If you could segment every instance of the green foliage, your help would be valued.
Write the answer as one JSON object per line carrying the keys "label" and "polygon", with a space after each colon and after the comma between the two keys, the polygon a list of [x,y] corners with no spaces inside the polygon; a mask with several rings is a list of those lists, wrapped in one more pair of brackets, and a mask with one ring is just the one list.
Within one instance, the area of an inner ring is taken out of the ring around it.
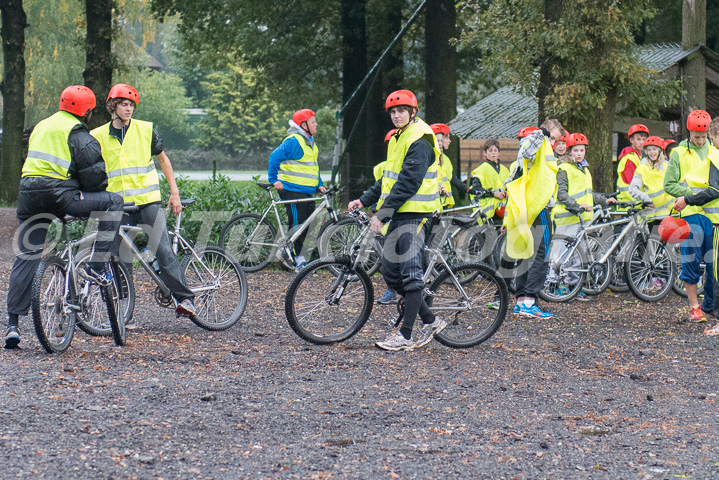
{"label": "green foliage", "polygon": [[202,85],[208,94],[202,105],[206,109],[207,119],[199,123],[202,134],[195,142],[200,146],[206,148],[213,148],[229,154],[238,154],[244,151],[255,152],[268,150],[281,141],[284,134],[284,125],[291,114],[281,110],[273,97],[273,93],[259,78],[260,72],[242,65],[228,65],[226,71],[210,74]]}
{"label": "green foliage", "polygon": [[478,46],[488,53],[484,66],[501,75],[504,81],[517,86],[526,93],[535,95],[540,64],[552,61],[552,88],[546,102],[548,115],[560,117],[570,124],[580,124],[592,121],[597,111],[605,105],[609,91],[616,88],[619,93],[619,103],[629,115],[657,116],[659,108],[675,102],[679,91],[677,82],[663,80],[647,67],[638,63],[634,34],[645,19],[650,18],[654,13],[645,0],[633,0],[618,2],[611,0],[585,0],[577,4],[565,1],[563,12],[559,20],[550,25],[544,18],[544,0],[496,0],[484,11],[476,9],[473,19],[473,30],[465,30],[461,40],[470,46]]}

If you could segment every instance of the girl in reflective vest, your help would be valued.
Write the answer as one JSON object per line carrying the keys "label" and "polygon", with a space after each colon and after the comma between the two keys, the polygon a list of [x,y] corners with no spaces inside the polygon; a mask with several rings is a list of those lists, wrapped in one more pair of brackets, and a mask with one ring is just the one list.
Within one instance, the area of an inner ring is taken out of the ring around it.
{"label": "girl in reflective vest", "polygon": [[664,177],[668,163],[663,150],[664,141],[659,137],[650,135],[643,146],[646,153],[636,171],[629,188],[630,195],[635,199],[650,205],[652,212],[647,214],[647,219],[655,223],[665,216],[669,215],[674,203],[674,197],[664,192]]}

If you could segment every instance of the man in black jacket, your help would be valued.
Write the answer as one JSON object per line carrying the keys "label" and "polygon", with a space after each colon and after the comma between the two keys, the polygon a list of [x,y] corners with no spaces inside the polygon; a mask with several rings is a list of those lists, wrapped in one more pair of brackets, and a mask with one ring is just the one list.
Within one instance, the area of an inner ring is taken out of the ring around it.
{"label": "man in black jacket", "polygon": [[111,275],[105,266],[117,245],[114,241],[120,225],[123,202],[119,195],[107,192],[107,177],[99,143],[89,133],[87,125],[95,105],[95,95],[87,87],[75,85],[66,88],[61,95],[59,111],[36,126],[29,138],[28,155],[23,167],[19,190],[17,216],[19,225],[16,257],[10,276],[7,301],[8,323],[5,339],[5,349],[17,348],[20,341],[18,326],[19,316],[29,314],[32,281],[40,261],[48,228],[53,219],[67,215],[82,217],[95,216],[99,218],[98,231],[87,273],[99,283],[111,282]]}

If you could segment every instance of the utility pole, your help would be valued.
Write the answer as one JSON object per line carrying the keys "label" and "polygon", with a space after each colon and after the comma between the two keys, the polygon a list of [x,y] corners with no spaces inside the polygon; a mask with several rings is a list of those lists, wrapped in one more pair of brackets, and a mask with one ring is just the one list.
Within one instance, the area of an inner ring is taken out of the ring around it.
{"label": "utility pole", "polygon": [[[705,59],[701,51],[697,51],[688,57],[684,70],[682,87],[686,92],[682,103],[683,107],[682,115],[684,120],[690,111],[697,109],[706,110],[706,94]],[[684,50],[689,50],[706,43],[706,0],[683,0],[682,39],[682,46]]]}

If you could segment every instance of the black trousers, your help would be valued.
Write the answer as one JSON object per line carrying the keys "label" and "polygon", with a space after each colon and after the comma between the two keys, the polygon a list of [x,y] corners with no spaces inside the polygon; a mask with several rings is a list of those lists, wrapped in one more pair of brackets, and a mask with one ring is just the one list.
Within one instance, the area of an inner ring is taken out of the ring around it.
{"label": "black trousers", "polygon": [[31,304],[31,292],[33,278],[41,260],[47,232],[51,222],[58,217],[66,215],[99,218],[98,233],[94,245],[91,261],[96,263],[109,261],[109,256],[117,254],[115,239],[121,222],[123,201],[121,196],[107,192],[88,193],[78,191],[69,193],[65,199],[50,200],[38,194],[34,202],[26,198],[19,199],[17,215],[19,227],[17,233],[17,241],[14,245],[17,255],[10,274],[7,302],[8,314],[27,315]]}
{"label": "black trousers", "polygon": [[[314,201],[308,202],[292,203],[285,204],[289,224],[290,232],[294,232],[300,224],[304,223],[314,211],[316,205]],[[284,189],[279,191],[280,199],[284,201],[291,200],[311,198],[312,196],[304,193],[289,191]],[[300,235],[294,243],[293,247],[295,255],[304,255],[302,250],[306,236],[310,229],[307,229]]]}

